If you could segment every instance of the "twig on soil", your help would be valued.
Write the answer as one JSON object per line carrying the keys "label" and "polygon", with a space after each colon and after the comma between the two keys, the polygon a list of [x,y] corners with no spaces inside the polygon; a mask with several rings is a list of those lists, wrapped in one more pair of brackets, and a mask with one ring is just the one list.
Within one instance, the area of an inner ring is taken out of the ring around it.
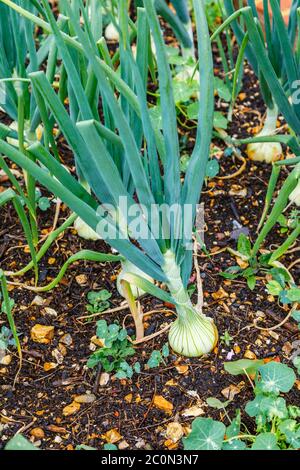
{"label": "twig on soil", "polygon": [[[161,334],[166,332],[171,327],[171,323],[158,331],[139,340],[132,340],[129,336],[128,338],[131,343],[135,345],[148,341],[160,335]],[[175,315],[175,312],[171,310],[167,309],[155,309],[157,310],[152,310],[147,312],[143,314],[143,317],[156,313],[170,313]],[[126,315],[123,321],[123,326],[125,329],[125,324],[126,318],[130,315]]]}
{"label": "twig on soil", "polygon": [[129,307],[127,302],[125,301],[123,305],[97,313],[88,315],[82,316],[76,318],[76,321],[81,320],[86,320],[84,319],[90,320],[90,319],[95,317],[100,316],[107,314],[115,313],[123,310],[127,310]]}
{"label": "twig on soil", "polygon": [[272,327],[266,328],[268,327],[260,327],[256,325],[256,321],[258,321],[259,320],[254,321],[252,325],[249,325],[259,330],[270,331],[272,331],[281,327],[286,323],[296,309],[297,309],[298,303],[294,303],[291,309],[284,319],[281,322],[276,325]]}

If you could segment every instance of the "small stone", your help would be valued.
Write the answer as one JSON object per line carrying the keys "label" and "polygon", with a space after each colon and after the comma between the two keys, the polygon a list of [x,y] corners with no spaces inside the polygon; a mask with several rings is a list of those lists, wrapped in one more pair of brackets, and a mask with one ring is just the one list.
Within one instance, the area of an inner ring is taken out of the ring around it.
{"label": "small stone", "polygon": [[1,358],[0,363],[2,365],[6,366],[10,364],[12,360],[12,356],[10,355],[5,355],[5,356]]}
{"label": "small stone", "polygon": [[33,428],[30,432],[30,435],[37,439],[43,439],[45,436],[44,430],[41,428],[39,427],[35,427],[37,428]]}
{"label": "small stone", "polygon": [[60,434],[66,434],[67,432],[67,430],[63,427],[58,426],[54,425],[49,425],[47,428],[48,431]]}
{"label": "small stone", "polygon": [[54,336],[54,328],[53,326],[49,326],[38,324],[37,324],[32,327],[31,332],[31,339],[35,342],[43,344],[49,344],[52,340]]}
{"label": "small stone", "polygon": [[156,395],[154,396],[154,400],[153,402],[154,406],[161,410],[166,412],[169,413],[173,410],[173,404],[160,395]]}
{"label": "small stone", "polygon": [[88,279],[86,275],[84,274],[80,275],[79,275],[75,277],[76,282],[81,286],[83,286],[87,285],[88,281]]}
{"label": "small stone", "polygon": [[54,441],[55,443],[60,444],[62,442],[62,438],[59,436],[55,436]]}
{"label": "small stone", "polygon": [[45,307],[42,311],[42,312],[44,315],[48,315],[53,317],[57,317],[57,311],[52,308],[48,307]]}
{"label": "small stone", "polygon": [[214,300],[218,300],[229,297],[228,293],[221,287],[220,286],[219,290],[213,293],[212,292],[212,296]]}
{"label": "small stone", "polygon": [[35,296],[31,304],[33,306],[43,306],[45,304],[45,300],[40,296],[39,295]]}
{"label": "small stone", "polygon": [[181,424],[177,422],[172,422],[168,424],[166,432],[166,436],[167,438],[172,440],[173,443],[177,442],[183,437],[184,433],[184,432],[183,428]]}
{"label": "small stone", "polygon": [[58,365],[57,363],[51,362],[46,362],[43,367],[45,372],[47,372],[51,370],[56,368]]}
{"label": "small stone", "polygon": [[58,364],[62,364],[64,360],[64,356],[62,354],[59,350],[60,349],[56,348],[51,352],[51,354],[55,359]]}
{"label": "small stone", "polygon": [[253,360],[257,359],[256,355],[250,350],[246,350],[244,356],[245,358]]}
{"label": "small stone", "polygon": [[63,356],[65,357],[67,354],[67,350],[65,346],[63,344],[59,343],[58,345],[58,349],[59,351],[62,355]]}
{"label": "small stone", "polygon": [[101,348],[104,347],[105,344],[104,341],[103,341],[96,336],[93,336],[91,339],[91,343],[92,343],[97,346]]}
{"label": "small stone", "polygon": [[122,440],[118,445],[119,450],[123,450],[128,448],[129,446],[130,445],[126,442],[128,441]]}
{"label": "small stone", "polygon": [[235,354],[239,354],[241,351],[241,349],[239,345],[234,345],[233,349]]}
{"label": "small stone", "polygon": [[72,403],[68,405],[63,408],[63,415],[67,417],[68,416],[72,415],[78,412],[79,411],[81,406],[80,403],[73,401]]}
{"label": "small stone", "polygon": [[114,444],[122,439],[122,437],[120,434],[117,429],[112,429],[108,431],[101,437],[104,439],[109,443]]}
{"label": "small stone", "polygon": [[180,366],[176,366],[176,369],[178,373],[183,375],[187,373],[189,369],[189,366],[187,365],[178,365]]}
{"label": "small stone", "polygon": [[133,395],[134,394],[130,393],[129,394],[124,397],[124,398],[127,403],[131,403],[132,401]]}
{"label": "small stone", "polygon": [[85,394],[77,396],[74,399],[75,402],[78,403],[83,404],[92,403],[96,400],[96,396],[93,394]]}
{"label": "small stone", "polygon": [[101,373],[99,383],[100,386],[104,386],[107,385],[110,379],[110,374],[109,374],[105,372],[103,373]]}
{"label": "small stone", "polygon": [[73,341],[71,336],[68,332],[67,334],[64,334],[59,340],[59,342],[69,347],[73,344]]}

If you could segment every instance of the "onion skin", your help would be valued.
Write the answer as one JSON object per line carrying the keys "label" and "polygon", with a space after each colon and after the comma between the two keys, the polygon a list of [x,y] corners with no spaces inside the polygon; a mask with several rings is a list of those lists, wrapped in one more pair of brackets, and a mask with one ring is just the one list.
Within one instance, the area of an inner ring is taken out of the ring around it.
{"label": "onion skin", "polygon": [[181,280],[180,269],[176,263],[174,254],[169,249],[165,254],[165,264],[164,269],[169,281],[167,285],[176,303],[176,309],[178,317],[171,326],[169,334],[169,342],[172,349],[177,353],[189,357],[199,357],[212,351],[218,340],[218,334],[214,321],[204,315],[193,306],[188,294]]}
{"label": "onion skin", "polygon": [[79,217],[75,220],[74,227],[80,237],[86,240],[96,241],[101,239],[101,237],[90,227]]}
{"label": "onion skin", "polygon": [[[126,260],[127,261],[122,262],[122,269],[117,278],[117,289],[119,293],[122,297],[126,298],[124,294],[122,285],[121,284],[122,279],[124,279],[124,275],[127,273],[135,274],[153,283],[154,281],[153,279],[138,268],[132,263],[130,261]],[[130,284],[130,286],[133,296],[135,299],[139,298],[145,294],[146,292],[140,288],[132,284]]]}
{"label": "onion skin", "polygon": [[[250,160],[263,162],[268,163],[272,163],[278,161],[282,156],[282,148],[280,142],[259,142],[255,143],[251,143],[247,145],[247,154]],[[258,133],[256,137],[272,136],[275,133],[278,113],[278,109],[275,105],[273,109],[268,108],[266,117],[264,125],[262,130]]]}

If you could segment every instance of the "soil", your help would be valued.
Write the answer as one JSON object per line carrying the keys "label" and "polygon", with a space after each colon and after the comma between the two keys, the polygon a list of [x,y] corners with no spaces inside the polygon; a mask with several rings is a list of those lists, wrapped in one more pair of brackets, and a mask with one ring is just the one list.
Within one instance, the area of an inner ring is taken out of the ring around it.
{"label": "soil", "polygon": [[[116,289],[115,280],[120,265],[80,262],[72,265],[57,288],[50,292],[39,294],[47,303],[41,307],[32,304],[36,294],[23,288],[10,286],[10,295],[15,301],[15,319],[23,351],[23,365],[14,389],[13,385],[19,364],[17,354],[12,350],[13,359],[9,366],[0,366],[0,448],[18,431],[33,441],[32,430],[40,427],[45,436],[35,439],[41,449],[74,449],[76,445],[83,444],[101,449],[106,441],[106,433],[113,429],[120,433],[120,442],[126,441],[129,449],[163,449],[180,447],[181,443],[171,444],[166,435],[167,424],[177,420],[187,429],[194,418],[184,416],[184,411],[193,406],[201,407],[205,415],[228,422],[224,412],[209,408],[204,401],[210,396],[226,401],[226,387],[236,385],[240,390],[228,407],[226,412],[232,417],[238,407],[242,409],[253,396],[251,385],[244,376],[233,377],[224,371],[224,361],[242,359],[245,354],[260,358],[272,358],[289,363],[285,345],[300,338],[296,324],[291,320],[275,331],[260,331],[253,326],[253,321],[264,312],[260,326],[271,327],[283,320],[288,313],[266,291],[264,277],[259,278],[255,290],[251,292],[243,279],[229,281],[222,278],[219,274],[237,261],[225,250],[227,246],[236,248],[233,232],[236,222],[248,230],[253,241],[262,210],[270,172],[270,165],[248,163],[241,176],[227,180],[214,178],[208,182],[203,192],[206,226],[205,241],[209,256],[199,252],[199,261],[204,289],[205,313],[214,319],[220,334],[221,340],[211,355],[197,359],[190,359],[171,354],[160,367],[135,374],[131,380],[116,380],[111,373],[107,386],[98,385],[97,371],[87,368],[91,339],[95,334],[95,321],[86,321],[79,318],[86,315],[87,294],[90,290],[105,289],[112,293],[110,308],[121,306],[122,300]],[[228,133],[232,136],[247,137],[260,125],[264,109],[257,82],[251,70],[247,66],[243,86]],[[17,270],[29,261],[22,230],[11,205],[1,207],[0,230],[1,241],[0,260],[2,270]],[[67,258],[81,249],[86,248],[104,252],[110,249],[102,242],[87,242],[78,238],[74,230],[70,229],[50,249],[39,265],[39,285],[45,284],[54,278]],[[234,173],[242,163],[233,156],[224,156],[225,144],[216,138],[212,145],[218,147],[217,157],[221,166],[219,177]],[[154,349],[159,349],[167,342],[167,335],[163,334],[136,348],[134,359],[145,365]],[[36,323],[55,326],[54,337],[50,344],[38,344],[31,339],[31,329]],[[58,349],[60,337],[68,332],[73,341],[56,369],[45,372],[44,363],[56,362],[52,352]],[[82,405],[77,413],[67,418],[63,414],[64,407],[72,403],[75,396],[91,392],[97,397],[93,403]],[[151,334],[172,320],[173,316],[157,313],[145,318],[146,334]],[[100,317],[110,322],[117,320],[133,333],[133,323],[125,310]],[[51,227],[55,208],[53,203],[50,210],[39,214],[39,224],[43,232]],[[162,303],[146,295],[141,301],[144,312],[164,307]],[[280,243],[284,238],[277,226],[265,242],[265,249]],[[174,406],[171,413],[158,409],[153,402],[156,395],[162,396]],[[300,404],[299,393],[294,386],[288,397],[289,404]],[[18,280],[29,286],[35,284],[31,272]],[[63,206],[60,213],[59,225],[68,217],[68,209]],[[251,431],[254,425],[243,411],[243,420]],[[237,187],[244,191],[242,196],[228,194]],[[299,264],[292,269],[293,278],[299,279]],[[228,345],[221,339],[227,330],[231,338]],[[296,255],[289,255],[282,263],[289,265]],[[221,289],[225,290],[217,299],[212,296]],[[71,161],[67,152],[63,156],[64,161]],[[50,315],[45,310],[45,305],[53,310]],[[216,98],[217,109],[224,109]],[[7,323],[2,315],[0,326]],[[4,181],[1,185],[2,190],[8,185]],[[189,143],[194,136],[191,130]],[[6,118],[1,113],[0,122]],[[190,280],[196,280],[194,272]]]}

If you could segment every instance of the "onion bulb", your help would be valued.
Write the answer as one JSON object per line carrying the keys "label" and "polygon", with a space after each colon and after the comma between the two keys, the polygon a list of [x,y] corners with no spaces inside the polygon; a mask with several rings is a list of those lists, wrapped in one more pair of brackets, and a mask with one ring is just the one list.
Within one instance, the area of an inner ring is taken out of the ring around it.
{"label": "onion bulb", "polygon": [[[117,278],[117,289],[120,295],[125,298],[125,296],[123,288],[121,282],[124,278],[124,276],[128,273],[135,274],[153,283],[155,281],[150,276],[146,274],[136,266],[132,263],[130,261],[126,260],[126,261],[122,262],[122,268]],[[138,298],[144,295],[145,291],[132,284],[130,286],[134,298]]]}
{"label": "onion bulb", "polygon": [[[262,162],[271,163],[276,161],[280,159],[282,155],[282,148],[280,142],[259,142],[255,143],[248,144],[247,149],[247,154],[250,159],[254,161],[258,161]],[[266,117],[264,125],[262,130],[258,133],[256,137],[270,136],[274,135],[276,130],[276,126],[278,111],[276,106],[272,109],[268,108]]]}
{"label": "onion bulb", "polygon": [[[39,141],[41,141],[43,134],[43,127],[41,124],[36,128],[35,132],[30,131],[30,122],[25,120],[24,125],[24,136],[26,141],[25,142],[25,147],[29,144],[33,143],[38,140]],[[17,138],[7,137],[6,139],[9,144],[13,146],[17,147],[19,146],[19,142]],[[18,123],[17,121],[13,121],[9,126],[10,129],[14,131],[18,132]]]}
{"label": "onion bulb", "polygon": [[119,32],[113,23],[109,23],[105,30],[105,38],[109,41],[119,41]]}
{"label": "onion bulb", "polygon": [[80,237],[84,239],[89,240],[95,241],[101,239],[101,237],[88,225],[79,217],[75,220],[74,225],[74,227]]}
{"label": "onion bulb", "polygon": [[175,256],[169,249],[164,256],[165,260],[164,271],[168,279],[167,285],[172,296],[176,303],[176,309],[178,317],[172,325],[169,334],[169,342],[172,349],[178,353],[188,357],[198,357],[211,351],[215,346],[218,340],[218,333],[212,319],[208,318],[193,305],[190,299],[187,291],[182,282],[179,266],[176,263]]}

